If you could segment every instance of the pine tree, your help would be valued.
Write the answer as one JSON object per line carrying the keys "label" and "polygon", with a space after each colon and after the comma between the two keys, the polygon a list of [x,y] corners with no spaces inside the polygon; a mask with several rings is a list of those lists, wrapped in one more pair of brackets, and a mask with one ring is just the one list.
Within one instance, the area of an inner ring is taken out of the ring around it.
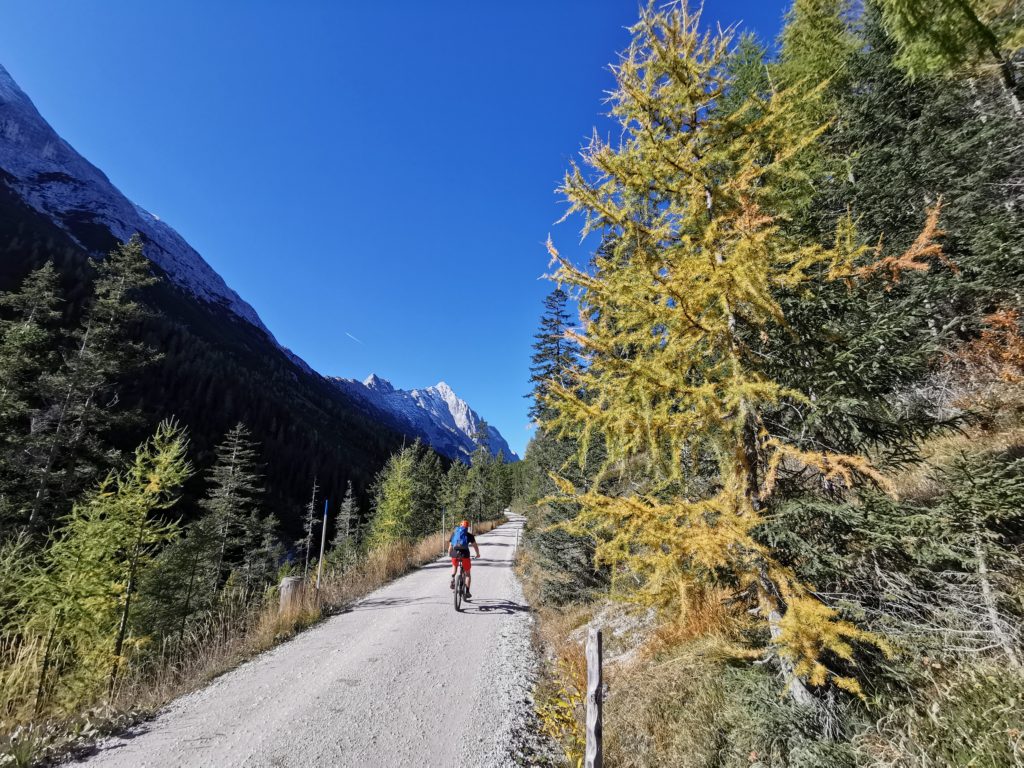
{"label": "pine tree", "polygon": [[828,670],[825,657],[851,658],[854,643],[876,641],[815,598],[755,535],[781,466],[800,466],[823,487],[851,488],[859,479],[883,480],[862,457],[816,451],[766,431],[762,415],[784,401],[811,403],[807,395],[759,375],[745,337],[784,324],[777,293],[800,286],[811,291],[811,270],[826,269],[826,277],[852,278],[865,254],[847,221],[831,248],[805,245],[787,236],[775,220],[786,188],[800,181],[792,169],[793,158],[820,135],[822,128],[806,129],[792,114],[805,95],[800,89],[778,90],[755,122],[737,125],[744,115],[716,110],[716,100],[729,89],[724,67],[732,44],[727,35],[704,35],[685,5],[662,12],[647,9],[633,30],[633,43],[614,70],[618,86],[612,98],[612,113],[621,123],[624,138],[617,148],[595,139],[584,156],[592,176],[574,166],[562,187],[572,211],[586,214],[585,232],[601,231],[611,246],[584,272],[551,250],[559,265],[556,279],[580,290],[584,329],[574,335],[587,357],[578,392],[552,383],[551,396],[560,411],[553,425],[578,437],[584,447],[594,432],[604,434],[608,455],[603,474],[644,465],[652,480],[643,494],[609,495],[597,483],[584,492],[563,481],[566,500],[582,505],[574,530],[598,537],[597,559],[640,580],[639,596],[661,606],[677,605],[688,585],[723,581],[754,601],[778,653],[790,692],[800,701],[811,701],[801,679],[817,687],[830,681],[859,692],[857,680]]}
{"label": "pine tree", "polygon": [[26,458],[30,455],[39,436],[32,431],[31,414],[45,395],[45,379],[56,366],[59,337],[58,323],[61,299],[58,291],[57,276],[51,262],[26,276],[18,291],[0,295],[0,520],[17,518],[17,506],[23,503],[29,492],[30,480],[25,471]]}
{"label": "pine tree", "polygon": [[544,309],[535,338],[530,370],[531,393],[527,396],[533,400],[528,413],[534,422],[543,422],[549,419],[547,396],[550,381],[557,381],[564,386],[569,386],[579,355],[578,346],[574,340],[566,336],[569,320],[567,309],[568,295],[560,288],[556,288],[545,298]]}
{"label": "pine tree", "polygon": [[239,421],[225,436],[223,441],[216,449],[216,459],[207,476],[209,491],[201,504],[208,516],[215,549],[211,588],[217,592],[231,569],[262,543],[262,520],[259,508],[263,494],[262,481],[258,459],[259,447],[253,440],[247,427]]}
{"label": "pine tree", "polygon": [[[133,339],[134,328],[151,313],[136,297],[142,290],[155,282],[148,260],[144,257],[141,239],[135,235],[128,243],[118,246],[103,260],[95,264],[96,277],[91,300],[84,314],[81,326],[73,336],[74,347],[46,388],[53,393],[52,400],[33,417],[34,429],[40,433],[41,451],[34,459],[34,493],[30,503],[29,526],[39,529],[48,523],[48,511],[57,500],[51,500],[50,495],[57,487],[62,498],[69,498],[92,479],[115,457],[101,438],[119,421],[114,409],[118,402],[117,385],[125,375],[155,360],[157,356],[147,344]],[[120,413],[120,421],[128,415]]]}

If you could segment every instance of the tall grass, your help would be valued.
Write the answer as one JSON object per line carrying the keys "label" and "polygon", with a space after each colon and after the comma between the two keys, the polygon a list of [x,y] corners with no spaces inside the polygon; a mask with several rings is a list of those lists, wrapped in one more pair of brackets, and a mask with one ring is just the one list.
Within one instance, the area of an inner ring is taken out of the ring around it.
{"label": "tall grass", "polygon": [[[54,697],[37,703],[37,690],[44,653],[45,637],[0,636],[0,766],[23,766],[72,748],[75,744],[118,729],[153,712],[180,695],[196,689],[245,660],[268,649],[402,575],[439,557],[447,543],[438,534],[418,541],[400,541],[387,544],[364,555],[358,563],[344,570],[326,568],[318,591],[313,567],[300,599],[285,613],[279,610],[279,593],[276,585],[259,595],[227,590],[214,611],[191,619],[182,632],[165,638],[158,645],[145,647],[129,659],[113,690],[93,697],[88,703],[71,711]],[[504,520],[492,520],[475,525],[477,535],[490,531]]]}

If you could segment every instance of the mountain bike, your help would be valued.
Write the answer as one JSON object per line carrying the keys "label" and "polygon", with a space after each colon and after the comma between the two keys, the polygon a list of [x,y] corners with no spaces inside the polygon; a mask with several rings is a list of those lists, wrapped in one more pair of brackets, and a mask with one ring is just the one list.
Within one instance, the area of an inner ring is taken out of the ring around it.
{"label": "mountain bike", "polygon": [[454,597],[454,605],[457,612],[461,611],[461,606],[464,596],[466,590],[463,566],[460,557],[457,567],[457,572],[455,580],[455,588],[453,593]]}

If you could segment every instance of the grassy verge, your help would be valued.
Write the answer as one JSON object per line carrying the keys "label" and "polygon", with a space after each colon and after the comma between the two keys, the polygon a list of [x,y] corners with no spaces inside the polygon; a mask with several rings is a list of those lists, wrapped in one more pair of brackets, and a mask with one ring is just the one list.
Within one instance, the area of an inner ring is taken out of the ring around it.
{"label": "grassy verge", "polygon": [[[86,710],[70,715],[35,715],[30,709],[11,707],[12,702],[32,700],[30,688],[39,675],[32,660],[42,656],[24,648],[14,657],[5,656],[1,647],[0,656],[11,660],[0,668],[0,714],[0,766],[28,766],[50,759],[151,716],[176,697],[197,689],[246,660],[260,654],[391,581],[440,557],[444,545],[440,536],[435,535],[416,542],[399,541],[371,551],[359,563],[343,572],[326,571],[319,592],[312,578],[298,604],[288,613],[279,612],[277,588],[270,590],[257,605],[227,600],[215,614],[191,627],[174,645],[148,654],[144,662],[130,666],[113,692]],[[497,519],[475,525],[477,535],[488,532],[505,520]]]}

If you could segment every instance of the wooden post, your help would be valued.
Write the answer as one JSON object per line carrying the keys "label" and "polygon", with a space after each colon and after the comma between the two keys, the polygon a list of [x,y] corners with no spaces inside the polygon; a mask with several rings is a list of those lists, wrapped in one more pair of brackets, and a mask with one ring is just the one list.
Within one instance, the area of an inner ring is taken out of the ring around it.
{"label": "wooden post", "polygon": [[287,576],[282,579],[279,589],[280,595],[279,613],[283,615],[288,613],[296,609],[300,603],[304,584],[304,578],[297,576]]}
{"label": "wooden post", "polygon": [[602,632],[592,627],[589,632],[586,648],[587,674],[586,746],[584,768],[602,768],[603,761],[602,740]]}

